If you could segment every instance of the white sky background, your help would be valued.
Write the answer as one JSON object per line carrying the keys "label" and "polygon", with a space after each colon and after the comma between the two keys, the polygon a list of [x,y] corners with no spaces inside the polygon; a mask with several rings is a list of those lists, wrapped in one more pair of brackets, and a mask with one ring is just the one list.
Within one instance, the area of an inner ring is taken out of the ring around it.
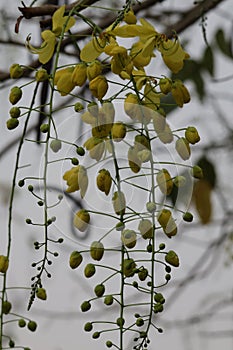
{"label": "white sky background", "polygon": [[[220,309],[214,316],[199,324],[187,324],[187,327],[179,327],[177,320],[183,320],[213,310],[215,304],[232,296],[232,264],[229,268],[224,267],[224,253],[223,248],[214,260],[214,265],[203,278],[191,283],[179,296],[169,301],[168,295],[172,297],[178,281],[189,275],[192,268],[213,239],[219,237],[225,228],[213,222],[206,226],[200,226],[180,224],[179,233],[173,240],[162,239],[168,244],[168,249],[175,249],[179,254],[181,261],[180,268],[172,272],[173,279],[164,290],[169,305],[158,319],[157,325],[164,328],[164,334],[151,333],[152,348],[166,349],[172,346],[173,350],[192,350],[196,349],[217,350],[221,347],[225,350],[230,350],[233,346],[233,337],[206,336],[203,332],[233,329],[232,304]],[[106,318],[111,308],[103,307],[101,302],[95,303],[89,313],[81,313],[79,306],[83,300],[93,297],[92,287],[100,281],[99,273],[90,281],[83,278],[82,274],[84,263],[79,270],[71,271],[68,265],[68,258],[71,251],[80,248],[80,242],[71,238],[70,219],[73,210],[71,201],[66,200],[50,214],[58,216],[52,231],[55,239],[66,235],[65,244],[51,246],[51,250],[58,250],[61,254],[50,268],[53,278],[43,280],[48,293],[48,300],[44,302],[36,300],[29,314],[26,310],[25,299],[30,294],[24,290],[9,292],[9,299],[13,301],[13,311],[38,321],[38,329],[35,334],[11,325],[12,335],[17,329],[16,342],[35,350],[43,348],[54,350],[75,349],[79,347],[102,349],[105,345],[103,339],[92,340],[91,335],[82,331],[85,322],[96,319],[106,312]],[[28,286],[34,271],[30,266],[41,253],[33,250],[33,241],[43,237],[43,233],[34,227],[25,225],[25,217],[39,218],[36,202],[25,187],[17,190],[14,208],[12,262],[9,275],[9,284],[13,286]],[[194,147],[193,157],[194,163],[201,153],[200,148],[214,140],[222,140],[228,131],[217,117],[214,109],[208,101],[203,106],[193,93],[191,102],[181,110],[176,110],[169,118],[169,122],[176,127],[194,125],[198,127],[203,142]],[[16,148],[14,148],[1,160],[1,208],[0,215],[2,231],[0,247],[4,247],[7,211],[6,203],[15,160]],[[223,150],[210,153],[211,159],[218,162],[218,186],[223,192],[224,198],[232,209],[232,155]],[[222,83],[213,83],[207,74],[208,91],[219,98],[220,106],[229,124],[233,129],[232,114],[232,80]],[[195,59],[205,46],[200,26],[196,23],[180,36],[181,40],[190,39],[187,50]],[[2,125],[0,129],[1,148],[17,136],[18,130],[10,132],[5,127],[10,105],[7,101],[9,88],[5,86],[0,92],[2,115]],[[24,63],[24,59],[30,55],[24,49],[0,45],[1,69],[7,69],[13,62]],[[31,172],[36,174],[41,166],[42,147],[30,143],[30,148],[25,147],[20,164],[31,164]],[[56,117],[59,124],[59,131],[64,136],[73,131],[72,139],[75,139],[76,131],[74,124],[79,116],[63,112]],[[231,21],[211,12],[208,16],[207,36],[210,41],[217,27],[226,28],[228,33],[232,30]],[[232,62],[223,55],[219,55],[216,70],[216,78],[232,75]],[[62,178],[63,171],[71,168],[70,163],[64,163],[63,168],[55,167],[48,182],[65,188]],[[30,32],[35,33],[32,38],[36,38],[35,28],[24,20],[21,24],[19,36],[11,35],[15,39],[19,38],[23,41]],[[215,220],[219,223],[223,213],[217,194],[213,192],[214,212]],[[233,19],[232,1],[226,1],[220,8]],[[182,1],[164,1],[161,7],[183,7]],[[100,233],[102,221],[97,221],[90,238],[91,242],[95,238],[96,225]],[[16,1],[10,0],[7,5],[12,6],[12,15],[16,16]],[[95,191],[97,206],[106,197]],[[204,265],[203,270],[213,260],[212,254]],[[89,190],[86,201],[93,200],[93,194]],[[23,177],[28,171],[28,167],[19,174]],[[25,93],[20,105],[28,100]],[[187,8],[193,1],[186,1]],[[62,155],[69,149],[64,147]],[[106,262],[113,257],[107,255]],[[194,91],[192,84],[187,85]],[[13,34],[13,24],[10,29]]]}

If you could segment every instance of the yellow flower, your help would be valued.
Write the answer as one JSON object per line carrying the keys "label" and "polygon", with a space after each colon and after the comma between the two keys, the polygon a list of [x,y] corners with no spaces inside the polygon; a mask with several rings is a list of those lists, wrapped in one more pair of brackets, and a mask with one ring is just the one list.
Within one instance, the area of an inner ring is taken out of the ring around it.
{"label": "yellow flower", "polygon": [[89,154],[91,158],[96,160],[99,161],[103,155],[105,148],[105,144],[103,139],[96,137],[91,137],[84,143],[84,147],[89,151]]}
{"label": "yellow flower", "polygon": [[84,166],[79,165],[75,167],[73,167],[64,173],[63,178],[67,183],[68,187],[66,191],[67,192],[69,193],[74,192],[80,190],[81,197],[83,198],[85,195],[88,185],[88,179],[86,170]]}
{"label": "yellow flower", "polygon": [[188,90],[181,80],[175,80],[175,81],[172,85],[171,93],[177,105],[182,108],[183,106],[183,104],[188,103],[190,100],[190,95]]}
{"label": "yellow flower", "polygon": [[96,60],[90,64],[87,68],[87,77],[90,82],[92,80],[99,75],[101,75],[102,71],[102,65],[100,61]]}
{"label": "yellow flower", "polygon": [[73,221],[74,226],[79,230],[82,232],[86,230],[90,221],[90,216],[88,212],[84,209],[80,209],[75,215]]}
{"label": "yellow flower", "polygon": [[89,86],[90,92],[91,90],[92,95],[100,100],[103,98],[106,93],[108,89],[108,85],[107,81],[105,77],[101,75],[97,76],[97,77],[90,81]]}
{"label": "yellow flower", "polygon": [[60,92],[61,96],[64,96],[68,94],[72,91],[75,86],[75,84],[72,79],[74,68],[75,67],[68,67],[57,71],[55,74],[54,80],[54,84],[57,86],[57,90]]}
{"label": "yellow flower", "polygon": [[167,66],[173,73],[177,73],[182,69],[184,64],[184,60],[188,59],[190,57],[188,53],[184,51],[180,44],[178,40],[173,41],[171,40],[163,40],[157,45],[157,49],[161,52],[162,56],[164,62]]}
{"label": "yellow flower", "polygon": [[85,84],[87,77],[87,68],[86,64],[82,63],[80,63],[76,65],[73,71],[71,79],[74,84],[78,86],[83,86]]}
{"label": "yellow flower", "polygon": [[30,37],[29,35],[26,41],[28,43],[26,44],[29,49],[32,53],[40,55],[39,56],[39,61],[43,64],[47,63],[51,58],[53,55],[56,43],[56,37],[60,35],[65,24],[66,22],[65,31],[64,29],[65,32],[69,30],[75,23],[75,19],[71,16],[67,22],[68,15],[63,17],[63,15],[65,11],[65,5],[63,5],[56,11],[55,12],[52,17],[52,31],[50,30],[46,30],[41,33],[41,36],[43,40],[43,42],[39,48],[37,48],[33,47],[30,43]]}

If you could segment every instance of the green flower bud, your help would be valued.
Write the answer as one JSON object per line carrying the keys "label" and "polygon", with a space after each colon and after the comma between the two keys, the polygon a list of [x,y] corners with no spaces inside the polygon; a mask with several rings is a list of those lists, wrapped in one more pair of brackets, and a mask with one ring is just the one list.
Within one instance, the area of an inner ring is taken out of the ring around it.
{"label": "green flower bud", "polygon": [[106,346],[109,348],[111,348],[113,344],[112,342],[108,340],[107,342],[106,340]]}
{"label": "green flower bud", "polygon": [[81,310],[82,312],[86,312],[90,310],[91,308],[91,303],[88,301],[84,301],[81,305]]}
{"label": "green flower bud", "polygon": [[50,149],[51,147],[52,151],[56,153],[61,149],[62,145],[61,141],[57,139],[53,139],[50,144]]}
{"label": "green flower bud", "polygon": [[20,117],[21,112],[19,107],[12,107],[9,112],[11,117],[12,118],[16,118]]}
{"label": "green flower bud", "polygon": [[84,329],[86,332],[90,332],[93,328],[93,327],[92,323],[88,322],[84,325]]}
{"label": "green flower bud", "polygon": [[179,188],[182,187],[184,187],[186,183],[186,178],[183,176],[176,176],[173,181],[174,185]]}
{"label": "green flower bud", "polygon": [[36,322],[32,321],[29,321],[27,325],[28,329],[33,332],[36,331],[37,326]]}
{"label": "green flower bud", "polygon": [[159,249],[162,250],[164,250],[166,246],[165,245],[164,243],[160,243],[159,245]]}
{"label": "green flower bud", "polygon": [[188,212],[187,212],[183,214],[183,220],[187,222],[192,222],[193,221],[193,217],[192,213]]}
{"label": "green flower bud", "polygon": [[82,232],[86,230],[88,226],[90,220],[90,216],[88,212],[84,209],[80,209],[75,215],[74,218],[73,223],[76,228]]}
{"label": "green flower bud", "polygon": [[132,230],[128,229],[126,229],[122,231],[121,238],[122,242],[126,247],[131,249],[135,247],[137,240],[136,232]]}
{"label": "green flower bud", "polygon": [[147,202],[146,204],[146,208],[148,212],[152,213],[156,211],[156,204],[153,202]]}
{"label": "green flower bud", "polygon": [[113,196],[112,199],[112,201],[115,213],[118,215],[124,215],[125,211],[126,205],[125,197],[123,192],[116,191]]}
{"label": "green flower bud", "polygon": [[11,118],[7,120],[6,125],[8,130],[12,130],[16,128],[19,124],[19,120],[15,118]]}
{"label": "green flower bud", "polygon": [[163,229],[165,234],[170,238],[175,235],[177,234],[177,228],[174,219],[172,218],[171,211],[167,209],[162,209],[158,214],[157,220],[159,222]]}
{"label": "green flower bud", "polygon": [[104,304],[108,306],[112,305],[114,300],[114,299],[112,295],[107,295],[104,299]]}
{"label": "green flower bud", "polygon": [[89,278],[92,277],[95,273],[96,272],[95,265],[91,263],[89,263],[85,266],[84,273],[85,277]]}
{"label": "green flower bud", "polygon": [[162,304],[161,303],[158,303],[154,304],[154,311],[155,313],[159,313],[163,311],[163,309],[164,309]]}
{"label": "green flower bud", "polygon": [[73,251],[70,256],[69,260],[69,264],[72,269],[75,269],[82,263],[83,259],[82,255],[77,251]]}
{"label": "green flower bud", "polygon": [[120,317],[118,318],[117,318],[116,322],[119,327],[122,328],[125,322],[124,318]]}
{"label": "green flower bud", "polygon": [[132,258],[128,259],[124,259],[122,267],[123,272],[126,278],[127,277],[133,277],[133,276],[135,273],[134,269],[135,271],[136,264]]}
{"label": "green flower bud", "polygon": [[122,222],[118,222],[116,225],[116,229],[117,231],[121,231],[125,228],[125,224]]}
{"label": "green flower bud", "polygon": [[96,331],[98,332],[94,332],[92,336],[93,339],[98,339],[100,336],[100,332]]}
{"label": "green flower bud", "polygon": [[10,77],[13,79],[17,79],[21,77],[23,75],[24,71],[22,67],[18,64],[14,63],[16,64],[12,64],[9,71],[10,71]]}
{"label": "green flower bud", "polygon": [[165,299],[161,293],[156,293],[154,296],[154,301],[158,303],[163,304],[165,303]]}
{"label": "green flower bud", "polygon": [[10,348],[14,348],[15,346],[15,342],[11,339],[9,342],[9,346]]}
{"label": "green flower bud", "polygon": [[185,133],[185,137],[189,143],[194,144],[200,141],[200,137],[196,128],[191,126],[190,126],[186,129]]}
{"label": "green flower bud", "polygon": [[77,147],[76,152],[78,155],[83,156],[85,153],[85,149],[84,151],[83,147]]}
{"label": "green flower bud", "polygon": [[118,123],[114,123],[111,129],[111,134],[113,141],[118,142],[122,141],[124,138],[126,134],[126,126],[121,122],[116,122]]}
{"label": "green flower bud", "polygon": [[167,94],[171,91],[172,87],[172,80],[168,78],[161,78],[159,83],[160,89],[163,94]]}
{"label": "green flower bud", "polygon": [[190,147],[189,143],[186,138],[182,137],[183,138],[179,138],[176,142],[176,144],[175,146],[176,150],[180,157],[184,160],[188,160],[190,158],[191,150],[190,152]]}
{"label": "green flower bud", "polygon": [[14,87],[10,90],[9,100],[12,105],[14,105],[20,100],[22,96],[22,91],[20,87],[16,86]]}
{"label": "green flower bud", "polygon": [[103,192],[107,195],[109,194],[112,182],[112,179],[109,171],[105,169],[101,169],[96,179],[97,186],[99,190]]}
{"label": "green flower bud", "polygon": [[43,133],[47,133],[49,130],[49,125],[47,124],[42,124],[40,127],[40,131]]}
{"label": "green flower bud", "polygon": [[78,113],[83,110],[84,108],[83,104],[79,102],[77,102],[74,106],[75,113],[76,112]]}
{"label": "green flower bud", "polygon": [[136,326],[140,327],[144,325],[144,320],[140,317],[141,318],[137,318],[136,322]]}
{"label": "green flower bud", "polygon": [[149,239],[153,237],[153,227],[152,222],[148,219],[143,219],[139,222],[138,229],[139,230],[141,234],[144,239]]}
{"label": "green flower bud", "polygon": [[175,267],[178,267],[179,265],[179,258],[177,254],[172,250],[170,250],[165,256],[165,261],[169,264]]}
{"label": "green flower bud", "polygon": [[22,328],[26,326],[26,321],[23,319],[19,319],[18,321],[18,325],[21,329]]}
{"label": "green flower bud", "polygon": [[49,77],[48,73],[47,73],[46,69],[43,68],[39,69],[36,73],[35,78],[37,82],[42,82],[46,81]]}
{"label": "green flower bud", "polygon": [[79,164],[79,160],[76,158],[74,156],[71,160],[71,163],[74,165],[78,165]]}
{"label": "green flower bud", "polygon": [[99,261],[101,260],[104,254],[104,247],[102,243],[98,241],[93,241],[90,248],[90,254],[93,259]]}
{"label": "green flower bud", "polygon": [[191,173],[194,178],[201,179],[204,177],[202,169],[197,165],[193,166],[193,167],[191,171]]}
{"label": "green flower bud", "polygon": [[102,297],[104,295],[105,291],[105,286],[103,284],[99,284],[95,287],[94,291],[97,297]]}
{"label": "green flower bud", "polygon": [[47,298],[46,290],[43,288],[38,288],[36,292],[36,296],[40,299],[42,300],[46,300]]}
{"label": "green flower bud", "polygon": [[156,177],[157,183],[162,193],[166,195],[170,195],[172,191],[173,186],[173,182],[171,178],[170,173],[166,170],[168,169],[161,169],[158,173]]}
{"label": "green flower bud", "polygon": [[7,256],[1,255],[0,256],[0,271],[1,273],[5,273],[7,271],[9,264],[9,260]]}
{"label": "green flower bud", "polygon": [[8,301],[4,301],[3,303],[2,310],[3,314],[7,315],[8,314],[10,313],[12,306],[12,304]]}
{"label": "green flower bud", "polygon": [[148,275],[148,270],[146,268],[142,268],[138,273],[138,276],[141,281],[147,280],[146,279]]}

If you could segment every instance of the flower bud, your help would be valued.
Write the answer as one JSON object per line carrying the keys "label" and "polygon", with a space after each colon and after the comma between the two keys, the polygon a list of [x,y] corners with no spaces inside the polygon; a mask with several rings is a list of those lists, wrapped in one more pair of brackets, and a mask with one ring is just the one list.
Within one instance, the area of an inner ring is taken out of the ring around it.
{"label": "flower bud", "polygon": [[78,113],[83,110],[84,108],[83,104],[79,102],[77,102],[74,106],[75,113],[76,112]]}
{"label": "flower bud", "polygon": [[24,70],[23,69],[20,65],[15,63],[16,64],[12,64],[9,71],[10,71],[10,76],[12,79],[16,79],[20,78],[23,74]]}
{"label": "flower bud", "polygon": [[9,112],[12,119],[13,118],[19,118],[21,113],[20,108],[16,107],[12,107]]}
{"label": "flower bud", "polygon": [[10,313],[12,306],[12,304],[8,301],[3,301],[2,310],[3,314],[7,315],[8,314]]}
{"label": "flower bud", "polygon": [[57,139],[53,139],[55,140],[52,140],[50,144],[50,149],[51,147],[52,151],[56,153],[61,149],[62,145],[61,141]]}
{"label": "flower bud", "polygon": [[137,19],[133,11],[131,10],[129,10],[129,11],[125,13],[124,18],[123,20],[128,24],[136,24],[137,20]]}
{"label": "flower bud", "polygon": [[7,120],[6,125],[8,130],[12,130],[16,128],[19,124],[19,120],[15,118],[11,118]]}
{"label": "flower bud", "polygon": [[83,259],[82,255],[77,251],[73,251],[70,256],[69,260],[69,264],[72,269],[75,269],[82,263]]}
{"label": "flower bud", "polygon": [[28,329],[33,332],[36,331],[37,326],[36,322],[32,321],[29,321],[27,325]]}
{"label": "flower bud", "polygon": [[183,176],[176,176],[173,181],[174,185],[179,188],[184,187],[186,183],[186,178]]}
{"label": "flower bud", "polygon": [[177,228],[174,220],[172,217],[171,211],[167,209],[162,209],[158,214],[157,219],[163,229],[165,234],[170,238],[175,235],[177,234]]}
{"label": "flower bud", "polygon": [[146,208],[148,212],[152,213],[155,212],[156,208],[156,203],[152,202],[147,202],[146,204]]}
{"label": "flower bud", "polygon": [[87,68],[85,63],[78,63],[75,67],[72,73],[71,79],[72,83],[76,85],[81,87],[82,86],[85,84],[87,77]]}
{"label": "flower bud", "polygon": [[95,265],[91,263],[89,263],[85,266],[84,273],[85,277],[89,278],[92,277],[95,273],[96,272]]}
{"label": "flower bud", "polygon": [[167,94],[171,91],[172,87],[172,83],[171,79],[167,78],[164,78],[160,79],[160,80],[159,84],[161,92],[166,95]]}
{"label": "flower bud", "polygon": [[36,296],[40,299],[42,300],[46,300],[47,298],[46,290],[43,288],[38,288],[36,292]]}
{"label": "flower bud", "polygon": [[84,209],[80,209],[75,215],[73,221],[74,226],[79,230],[83,232],[84,231],[87,229],[90,219],[90,217],[89,213]]}
{"label": "flower bud", "polygon": [[86,312],[90,310],[91,306],[90,302],[88,301],[84,301],[81,305],[81,310],[82,312]]}
{"label": "flower bud", "polygon": [[204,177],[202,169],[197,165],[196,165],[191,169],[191,173],[194,178],[201,179]]}
{"label": "flower bud", "polygon": [[185,137],[189,143],[194,144],[200,141],[200,137],[198,132],[196,128],[191,126],[187,128],[185,132]]}
{"label": "flower bud", "polygon": [[13,87],[10,91],[9,100],[12,105],[14,105],[21,99],[22,95],[22,89],[17,86]]}
{"label": "flower bud", "polygon": [[21,329],[22,328],[26,326],[26,324],[25,320],[21,318],[21,319],[18,320],[18,325]]}
{"label": "flower bud", "polygon": [[170,250],[165,256],[165,261],[169,264],[175,267],[178,267],[179,265],[179,258],[177,254],[172,250]]}
{"label": "flower bud", "polygon": [[112,295],[107,295],[104,299],[104,304],[110,306],[108,305],[112,305],[114,300]]}
{"label": "flower bud", "polygon": [[94,291],[97,297],[102,297],[104,295],[105,291],[105,286],[103,284],[99,284],[95,287]]}
{"label": "flower bud", "polygon": [[173,187],[173,182],[169,173],[166,169],[161,169],[158,173],[156,177],[157,183],[162,193],[166,195],[170,195],[171,192]]}
{"label": "flower bud", "polygon": [[89,84],[89,88],[93,96],[100,100],[103,98],[106,93],[108,89],[108,85],[107,80],[104,76],[100,75],[99,75],[92,80],[91,80]]}
{"label": "flower bud", "polygon": [[136,264],[132,258],[128,259],[124,259],[122,267],[123,272],[126,278],[127,277],[133,277],[133,276],[135,272],[134,269],[135,271]]}
{"label": "flower bud", "polygon": [[132,230],[128,229],[124,229],[121,234],[121,238],[122,242],[126,247],[131,249],[135,247],[137,240],[136,232]]}
{"label": "flower bud", "polygon": [[166,123],[165,122],[165,126],[163,131],[158,133],[158,137],[162,143],[167,144],[167,143],[171,143],[173,140],[173,135],[169,125]]}
{"label": "flower bud", "polygon": [[90,248],[90,254],[92,258],[93,259],[99,261],[101,260],[104,254],[104,247],[102,243],[98,241],[93,241]]}
{"label": "flower bud", "polygon": [[139,230],[141,234],[144,239],[149,239],[153,237],[153,227],[152,222],[148,219],[143,219],[139,222],[138,229]]}
{"label": "flower bud", "polygon": [[147,280],[146,279],[148,275],[148,270],[146,268],[142,268],[138,273],[138,276],[141,281]]}
{"label": "flower bud", "polygon": [[124,139],[124,138],[126,134],[126,126],[121,122],[116,122],[118,123],[114,123],[111,129],[111,134],[113,141],[118,142],[119,142]]}
{"label": "flower bud", "polygon": [[96,181],[98,189],[103,192],[107,195],[108,195],[111,187],[112,181],[112,179],[109,171],[105,169],[101,169],[97,177]]}
{"label": "flower bud", "polygon": [[158,303],[163,304],[165,303],[165,299],[163,295],[160,293],[156,293],[154,296],[154,301]]}
{"label": "flower bud", "polygon": [[92,62],[87,68],[87,77],[89,81],[93,80],[95,78],[100,75],[101,75],[102,71],[102,65],[100,61],[96,60]]}
{"label": "flower bud", "polygon": [[49,124],[44,123],[44,125],[43,123],[40,127],[40,131],[43,133],[45,133],[49,132]]}
{"label": "flower bud", "polygon": [[193,217],[192,213],[188,212],[187,212],[183,214],[183,220],[187,222],[192,222],[193,221]]}
{"label": "flower bud", "polygon": [[112,199],[112,201],[115,213],[118,215],[124,215],[125,211],[126,205],[125,197],[123,192],[116,191],[113,196]]}
{"label": "flower bud", "polygon": [[189,143],[186,138],[182,137],[183,138],[179,138],[176,142],[176,144],[175,146],[176,150],[180,157],[184,160],[188,160],[190,158],[191,150],[190,152],[190,147]]}
{"label": "flower bud", "polygon": [[40,68],[42,69],[39,69],[36,73],[35,78],[37,82],[42,82],[46,81],[49,77],[49,76],[46,69]]}
{"label": "flower bud", "polygon": [[0,256],[0,271],[1,273],[5,273],[7,271],[9,264],[9,260],[7,256],[1,255]]}
{"label": "flower bud", "polygon": [[185,86],[182,81],[178,80],[176,80],[172,85],[172,91],[171,89],[172,95],[176,103],[179,107],[183,107],[183,104],[188,103],[190,100],[190,95],[188,90]]}
{"label": "flower bud", "polygon": [[137,153],[138,155],[138,151],[135,147],[131,146],[128,151],[128,161],[130,169],[135,173],[138,173],[140,171],[141,167],[141,163],[142,163],[140,159],[138,158]]}
{"label": "flower bud", "polygon": [[88,322],[84,325],[84,329],[87,333],[88,332],[92,331],[93,327],[92,323]]}

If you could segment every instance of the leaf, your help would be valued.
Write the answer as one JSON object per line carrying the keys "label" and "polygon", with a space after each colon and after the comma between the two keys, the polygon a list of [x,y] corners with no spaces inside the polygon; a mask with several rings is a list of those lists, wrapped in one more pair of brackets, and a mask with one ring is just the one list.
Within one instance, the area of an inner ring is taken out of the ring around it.
{"label": "leaf", "polygon": [[222,52],[222,53],[231,58],[233,58],[233,54],[231,44],[231,40],[227,41],[226,37],[225,39],[225,34],[222,29],[219,29],[216,33],[215,37],[219,48]]}
{"label": "leaf", "polygon": [[202,64],[203,68],[205,68],[210,74],[212,77],[214,74],[214,57],[212,49],[209,45],[204,52],[203,58],[202,60]]}
{"label": "leaf", "polygon": [[207,159],[205,155],[198,160],[197,165],[201,167],[203,171],[204,179],[205,180],[208,182],[212,189],[214,189],[216,185],[216,173],[214,164]]}
{"label": "leaf", "polygon": [[198,181],[194,184],[193,197],[194,203],[202,224],[206,224],[210,222],[212,213],[212,209],[211,196],[212,188],[209,182],[203,179]]}

